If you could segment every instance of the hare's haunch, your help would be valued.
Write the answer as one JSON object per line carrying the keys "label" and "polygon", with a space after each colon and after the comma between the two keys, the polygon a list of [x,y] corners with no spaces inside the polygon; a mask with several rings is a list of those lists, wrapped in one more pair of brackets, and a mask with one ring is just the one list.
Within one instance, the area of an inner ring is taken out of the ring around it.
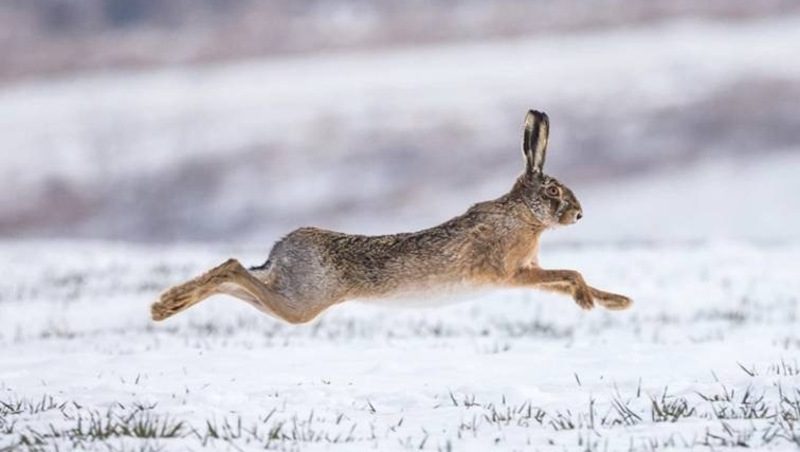
{"label": "hare's haunch", "polygon": [[262,311],[291,323],[307,323],[331,305],[353,299],[391,299],[410,295],[424,299],[427,294],[456,289],[475,289],[485,287],[529,287],[559,292],[571,296],[581,308],[590,309],[597,303],[609,309],[626,309],[632,302],[625,296],[602,291],[589,286],[579,272],[571,270],[545,270],[538,266],[537,256],[539,235],[549,227],[572,224],[582,217],[581,205],[569,188],[543,172],[549,132],[549,119],[543,112],[529,111],[525,119],[522,149],[526,165],[525,170],[508,193],[497,199],[476,204],[465,213],[438,226],[418,232],[379,236],[352,235],[312,228],[298,229],[276,243],[264,265],[247,269],[232,259],[196,278],[167,290],[151,308],[153,320],[163,320],[215,294],[228,294],[246,301]]}

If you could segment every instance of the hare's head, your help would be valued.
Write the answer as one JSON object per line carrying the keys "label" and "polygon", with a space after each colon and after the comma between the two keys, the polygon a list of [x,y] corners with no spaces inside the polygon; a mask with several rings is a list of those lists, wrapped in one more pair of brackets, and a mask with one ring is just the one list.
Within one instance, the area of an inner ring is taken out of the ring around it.
{"label": "hare's head", "polygon": [[526,114],[522,144],[523,155],[526,163],[525,173],[521,176],[517,186],[524,202],[538,220],[546,226],[565,225],[573,224],[582,217],[581,205],[571,190],[556,179],[543,173],[549,133],[549,119],[545,113],[532,110]]}

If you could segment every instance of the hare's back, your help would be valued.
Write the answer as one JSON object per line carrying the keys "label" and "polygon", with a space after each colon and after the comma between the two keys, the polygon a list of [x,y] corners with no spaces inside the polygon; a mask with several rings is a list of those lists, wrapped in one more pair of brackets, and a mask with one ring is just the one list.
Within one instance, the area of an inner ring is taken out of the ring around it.
{"label": "hare's back", "polygon": [[312,268],[323,267],[343,273],[362,273],[372,270],[379,270],[400,262],[408,262],[409,258],[419,254],[418,249],[412,250],[406,239],[413,234],[400,234],[376,236],[355,235],[315,228],[302,228],[292,232],[275,245],[269,259],[284,266],[291,266],[298,272],[300,266]]}

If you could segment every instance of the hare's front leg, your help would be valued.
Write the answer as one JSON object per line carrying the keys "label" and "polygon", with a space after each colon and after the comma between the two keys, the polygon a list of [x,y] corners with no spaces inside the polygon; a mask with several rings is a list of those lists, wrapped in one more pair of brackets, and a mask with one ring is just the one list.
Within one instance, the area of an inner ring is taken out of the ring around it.
{"label": "hare's front leg", "polygon": [[536,287],[547,290],[563,293],[571,296],[582,309],[591,309],[594,305],[591,288],[587,285],[582,276],[579,272],[571,270],[548,270],[532,267],[530,268],[522,268],[517,271],[511,279],[511,283],[516,286]]}
{"label": "hare's front leg", "polygon": [[546,270],[535,268],[523,268],[515,275],[514,282],[518,285],[532,286],[569,295],[571,295],[582,308],[589,309],[593,306],[592,299],[605,308],[613,310],[627,309],[632,303],[631,299],[623,295],[603,291],[587,285],[579,272],[568,270]]}
{"label": "hare's front leg", "polygon": [[[627,309],[633,303],[631,299],[623,295],[608,292],[597,289],[591,286],[587,286],[594,301],[609,310],[620,310]],[[572,294],[572,290],[570,284],[563,284],[553,283],[542,287],[545,289],[567,294]]]}

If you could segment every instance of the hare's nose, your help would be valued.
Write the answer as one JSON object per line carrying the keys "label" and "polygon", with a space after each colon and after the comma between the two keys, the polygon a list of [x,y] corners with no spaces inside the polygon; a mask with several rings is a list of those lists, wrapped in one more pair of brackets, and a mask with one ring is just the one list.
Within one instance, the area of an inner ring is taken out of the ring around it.
{"label": "hare's nose", "polygon": [[579,220],[581,219],[583,215],[582,216],[582,212],[579,211],[576,216],[576,219]]}

